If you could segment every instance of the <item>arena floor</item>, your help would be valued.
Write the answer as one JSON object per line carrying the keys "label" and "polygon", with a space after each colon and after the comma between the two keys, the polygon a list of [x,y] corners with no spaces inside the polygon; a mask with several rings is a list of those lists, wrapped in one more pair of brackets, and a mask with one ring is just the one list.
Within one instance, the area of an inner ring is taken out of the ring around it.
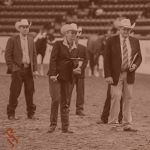
{"label": "arena floor", "polygon": [[[72,134],[63,134],[60,129],[61,125],[59,116],[58,125],[54,133],[47,133],[49,125],[50,107],[51,99],[50,99],[47,76],[41,77],[35,80],[36,94],[35,92],[34,101],[37,106],[36,116],[41,120],[36,121],[26,120],[26,106],[23,93],[23,90],[18,100],[19,104],[16,111],[16,116],[21,119],[17,121],[8,121],[6,113],[6,106],[8,102],[9,91],[10,81],[10,75],[5,75],[6,69],[5,64],[1,64],[0,67],[0,133],[0,150],[64,150],[150,150],[150,76],[137,74],[136,77],[136,83],[134,87],[134,98],[132,104],[133,120],[134,127],[138,129],[138,132],[135,133],[123,132],[121,127],[118,131],[110,131],[110,125],[97,125],[96,122],[100,117],[102,110],[105,98],[107,85],[102,77],[97,78],[95,77],[87,77],[85,80],[85,117],[80,117],[75,115],[75,91],[73,94],[71,106],[70,110],[70,129],[75,132]],[[6,140],[8,139],[13,140],[7,135],[2,134],[9,128],[13,128],[13,135],[18,139],[18,144],[14,143],[14,147]],[[45,66],[45,74],[47,70],[47,66]]]}

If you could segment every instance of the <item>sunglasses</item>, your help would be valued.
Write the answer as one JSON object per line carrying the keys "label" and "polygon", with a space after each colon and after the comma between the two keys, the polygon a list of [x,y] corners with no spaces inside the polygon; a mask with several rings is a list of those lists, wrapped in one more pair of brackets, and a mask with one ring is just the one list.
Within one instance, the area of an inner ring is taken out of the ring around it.
{"label": "sunglasses", "polygon": [[70,31],[71,34],[77,34],[77,31]]}

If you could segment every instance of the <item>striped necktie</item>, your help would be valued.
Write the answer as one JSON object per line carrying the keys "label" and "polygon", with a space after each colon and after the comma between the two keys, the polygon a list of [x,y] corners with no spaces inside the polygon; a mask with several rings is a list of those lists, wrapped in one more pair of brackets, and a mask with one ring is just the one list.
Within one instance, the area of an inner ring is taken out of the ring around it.
{"label": "striped necktie", "polygon": [[128,51],[126,43],[126,40],[123,40],[123,53],[122,66],[122,70],[126,70],[128,67]]}

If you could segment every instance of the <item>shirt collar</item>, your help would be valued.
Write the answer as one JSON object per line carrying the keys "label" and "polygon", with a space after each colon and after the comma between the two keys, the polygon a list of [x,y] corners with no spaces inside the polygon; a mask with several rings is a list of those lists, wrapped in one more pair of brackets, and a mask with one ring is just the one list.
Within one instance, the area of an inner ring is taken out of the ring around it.
{"label": "shirt collar", "polygon": [[[65,36],[63,43],[63,44],[69,48],[70,50],[67,40]],[[71,48],[72,49],[77,48],[76,44],[75,43],[74,41],[73,44]]]}
{"label": "shirt collar", "polygon": [[23,39],[27,40],[27,36],[23,37],[25,36],[23,36],[19,33],[20,38],[23,40],[25,40]]}
{"label": "shirt collar", "polygon": [[120,33],[120,41],[123,42],[124,40],[128,41],[129,37],[125,38],[127,39],[123,38],[123,37]]}

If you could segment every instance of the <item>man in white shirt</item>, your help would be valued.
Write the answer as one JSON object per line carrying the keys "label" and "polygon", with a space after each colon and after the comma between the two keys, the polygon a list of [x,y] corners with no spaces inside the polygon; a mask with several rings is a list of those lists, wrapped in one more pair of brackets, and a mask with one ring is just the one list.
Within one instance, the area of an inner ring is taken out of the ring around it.
{"label": "man in white shirt", "polygon": [[9,72],[12,74],[12,80],[10,90],[9,103],[7,107],[7,111],[8,119],[11,120],[17,120],[19,119],[15,117],[15,110],[18,104],[18,100],[17,100],[19,96],[21,91],[22,85],[24,83],[25,94],[25,98],[27,106],[27,113],[28,119],[38,119],[34,117],[36,106],[33,102],[34,87],[34,83],[33,76],[34,78],[38,74],[37,69],[37,59],[36,50],[34,42],[32,38],[28,36],[30,24],[29,24],[28,20],[24,19],[23,18],[20,22],[16,22],[15,27],[19,33],[18,35],[10,37],[8,40],[6,47],[5,57],[6,63],[8,67]]}

